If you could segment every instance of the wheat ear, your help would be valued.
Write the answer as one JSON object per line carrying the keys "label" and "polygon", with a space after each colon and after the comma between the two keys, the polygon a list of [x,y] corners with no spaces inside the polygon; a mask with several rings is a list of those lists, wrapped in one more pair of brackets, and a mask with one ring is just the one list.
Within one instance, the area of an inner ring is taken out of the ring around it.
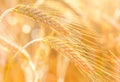
{"label": "wheat ear", "polygon": [[66,28],[64,28],[61,24],[56,21],[58,20],[52,19],[54,18],[50,16],[46,13],[45,12],[44,10],[37,8],[27,5],[19,5],[17,6],[12,10],[18,13],[20,13],[28,16],[34,19],[36,20],[34,21],[38,21],[46,25],[48,25],[48,27],[49,27],[53,30],[60,35],[67,36],[69,36],[70,33],[68,32]]}
{"label": "wheat ear", "polygon": [[71,59],[72,62],[80,69],[81,69],[91,72],[89,71],[93,72],[94,70],[88,63],[86,59],[81,56],[80,55],[77,51],[70,46],[68,42],[55,37],[46,37],[48,38],[44,39],[44,42],[49,44],[50,46],[51,47],[55,49],[57,51],[65,54],[65,56],[66,56],[70,59]]}
{"label": "wheat ear", "polygon": [[[77,51],[72,48],[74,47],[71,47],[69,43],[67,41],[60,39],[56,37],[52,37],[48,36],[48,37],[33,40],[29,42],[24,46],[23,47],[20,51],[22,51],[22,49],[24,49],[30,45],[36,42],[43,42],[43,43],[48,45],[52,48],[53,48],[59,53],[60,52],[65,54],[65,56],[66,56],[70,59],[71,59],[72,62],[80,69],[81,69],[92,72],[95,70],[90,66],[85,58],[81,56],[80,55]],[[18,53],[17,51],[16,56]]]}

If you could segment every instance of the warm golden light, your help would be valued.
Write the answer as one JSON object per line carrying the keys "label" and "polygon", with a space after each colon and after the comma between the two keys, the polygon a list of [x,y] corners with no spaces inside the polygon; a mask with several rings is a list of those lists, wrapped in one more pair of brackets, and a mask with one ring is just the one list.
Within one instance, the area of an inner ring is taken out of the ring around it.
{"label": "warm golden light", "polygon": [[0,0],[0,82],[120,82],[120,23],[120,0]]}

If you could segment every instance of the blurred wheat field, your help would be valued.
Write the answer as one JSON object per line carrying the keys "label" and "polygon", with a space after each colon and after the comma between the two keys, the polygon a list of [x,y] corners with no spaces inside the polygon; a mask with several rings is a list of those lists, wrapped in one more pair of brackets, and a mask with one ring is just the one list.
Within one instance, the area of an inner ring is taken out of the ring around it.
{"label": "blurred wheat field", "polygon": [[120,0],[61,0],[0,0],[0,82],[120,82],[120,4]]}

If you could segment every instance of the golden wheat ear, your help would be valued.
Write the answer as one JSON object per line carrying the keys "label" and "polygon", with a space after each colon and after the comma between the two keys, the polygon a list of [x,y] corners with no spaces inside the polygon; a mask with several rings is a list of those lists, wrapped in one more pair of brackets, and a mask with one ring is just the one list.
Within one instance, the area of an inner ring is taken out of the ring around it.
{"label": "golden wheat ear", "polygon": [[46,25],[49,27],[58,34],[64,36],[69,36],[70,33],[68,32],[66,28],[64,28],[61,24],[57,22],[57,20],[53,18],[53,17],[48,15],[45,11],[39,8],[35,8],[34,6],[24,5],[18,5],[12,10],[15,12],[28,16],[34,19],[34,20]]}
{"label": "golden wheat ear", "polygon": [[15,56],[24,49],[30,45],[36,42],[43,42],[43,43],[48,45],[52,48],[54,49],[59,53],[65,54],[62,56],[65,56],[69,58],[70,60],[71,58],[71,60],[79,69],[86,70],[88,72],[93,72],[94,70],[88,63],[86,59],[83,57],[79,55],[79,54],[71,45],[67,40],[63,40],[59,38],[50,36],[48,36],[48,37],[36,39],[29,42],[24,46],[23,46],[21,50],[18,51],[15,55]]}
{"label": "golden wheat ear", "polygon": [[44,42],[48,44],[49,46],[50,44],[50,47],[54,48],[59,54],[59,52],[62,53],[70,59],[71,59],[71,60],[79,69],[86,70],[88,72],[93,72],[94,69],[89,65],[86,59],[79,55],[79,53],[73,48],[69,42],[55,37],[46,37],[48,38],[44,39]]}

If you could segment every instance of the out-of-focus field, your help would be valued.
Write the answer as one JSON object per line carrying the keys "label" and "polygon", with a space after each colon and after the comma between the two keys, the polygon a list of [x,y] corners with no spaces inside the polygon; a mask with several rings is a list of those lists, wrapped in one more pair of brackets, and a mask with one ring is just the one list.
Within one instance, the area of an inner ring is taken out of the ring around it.
{"label": "out-of-focus field", "polygon": [[[51,17],[56,18],[55,21],[61,21],[58,23],[62,24],[65,20],[68,24],[63,25],[71,35],[66,36],[62,35],[61,29],[59,30],[56,28],[57,33],[53,31],[55,25],[51,26],[52,29],[49,28],[50,25],[45,24],[38,22],[40,16],[35,13],[36,18],[32,17],[28,12],[23,9],[23,11],[27,13],[26,15],[18,13],[18,11],[9,13],[0,19],[0,82],[120,82],[120,0],[0,0],[0,16],[5,11],[10,8],[14,8],[17,5],[21,4],[33,6],[36,8],[46,11]],[[82,57],[87,61],[89,65],[93,68],[92,73],[85,67],[88,64],[84,63],[78,62]],[[45,42],[38,41],[34,42],[36,39],[43,39],[48,36],[51,37],[60,38],[54,40],[52,44],[52,41],[55,38],[49,39]],[[76,57],[70,55],[75,52],[80,56]],[[79,24],[75,26],[75,22],[80,23],[80,26]],[[78,65],[82,66],[80,65],[83,64],[83,68],[78,66]],[[81,32],[81,28],[86,29]],[[98,39],[96,40],[93,39],[92,36]],[[63,42],[68,40],[68,43]],[[73,50],[67,50],[71,49],[71,45]],[[47,16],[45,19],[47,22]],[[60,35],[56,34],[60,32]],[[29,43],[31,40],[33,42]],[[61,41],[59,44],[59,40]],[[31,12],[32,14],[32,9]]]}

